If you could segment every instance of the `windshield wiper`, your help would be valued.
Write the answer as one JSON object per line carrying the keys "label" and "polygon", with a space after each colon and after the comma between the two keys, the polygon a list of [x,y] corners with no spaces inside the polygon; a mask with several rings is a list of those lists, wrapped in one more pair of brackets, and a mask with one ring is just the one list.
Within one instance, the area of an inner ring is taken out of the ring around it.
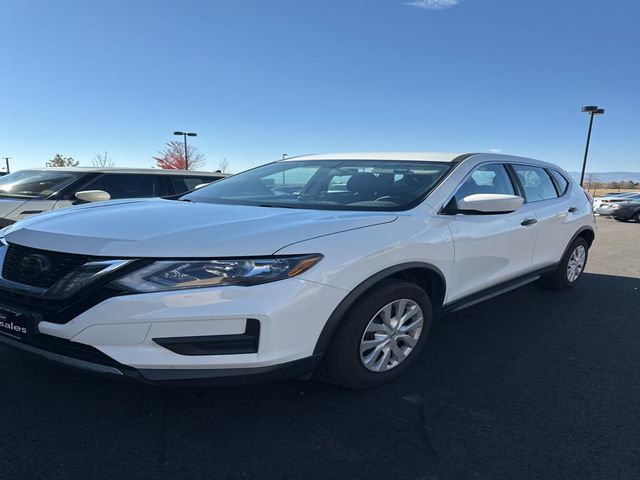
{"label": "windshield wiper", "polygon": [[293,209],[300,208],[295,206],[290,206],[278,204],[261,204],[257,205],[260,207],[273,208],[286,208]]}

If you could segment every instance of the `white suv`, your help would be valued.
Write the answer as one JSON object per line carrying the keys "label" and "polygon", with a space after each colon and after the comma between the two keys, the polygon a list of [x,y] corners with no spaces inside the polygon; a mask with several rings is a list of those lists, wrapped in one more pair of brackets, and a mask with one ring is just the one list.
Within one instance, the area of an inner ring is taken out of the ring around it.
{"label": "white suv", "polygon": [[250,381],[302,376],[314,372],[322,379],[350,387],[371,387],[395,378],[413,362],[423,346],[434,318],[536,280],[547,288],[570,289],[583,272],[596,227],[588,197],[566,172],[550,163],[524,158],[491,154],[397,153],[307,155],[271,163],[220,181],[174,200],[153,199],[112,201],[69,208],[22,221],[0,231],[0,342],[73,366],[151,382]]}

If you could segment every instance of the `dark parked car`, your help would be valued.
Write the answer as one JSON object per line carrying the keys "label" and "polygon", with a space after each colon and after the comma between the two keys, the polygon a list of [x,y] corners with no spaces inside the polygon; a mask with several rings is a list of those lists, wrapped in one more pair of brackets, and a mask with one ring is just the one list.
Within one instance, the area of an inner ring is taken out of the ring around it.
{"label": "dark parked car", "polygon": [[595,212],[604,215],[610,215],[615,219],[621,221],[625,221],[633,220],[636,222],[640,223],[640,200],[634,200],[629,201],[605,204],[598,208]]}

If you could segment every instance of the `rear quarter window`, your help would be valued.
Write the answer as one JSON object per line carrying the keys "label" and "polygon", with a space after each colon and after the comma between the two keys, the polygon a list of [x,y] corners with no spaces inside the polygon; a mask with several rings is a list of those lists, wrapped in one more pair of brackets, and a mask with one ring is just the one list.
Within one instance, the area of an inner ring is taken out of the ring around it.
{"label": "rear quarter window", "polygon": [[564,195],[568,189],[569,183],[567,179],[559,172],[555,170],[551,169],[550,171],[555,181],[558,188],[558,192],[560,196]]}

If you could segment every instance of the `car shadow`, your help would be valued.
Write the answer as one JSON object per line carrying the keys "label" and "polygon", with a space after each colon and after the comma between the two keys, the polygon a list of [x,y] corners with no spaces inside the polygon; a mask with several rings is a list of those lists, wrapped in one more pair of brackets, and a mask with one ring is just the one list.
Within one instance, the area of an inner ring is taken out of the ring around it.
{"label": "car shadow", "polygon": [[110,478],[126,475],[133,478],[377,478],[391,474],[409,479],[512,478],[589,478],[595,472],[605,471],[610,479],[640,473],[638,397],[640,392],[637,369],[640,365],[640,279],[586,273],[574,290],[552,293],[531,285],[443,318],[435,323],[423,354],[400,380],[374,390],[352,391],[316,382],[291,381],[262,385],[208,388],[166,388],[116,381],[57,366],[1,348],[0,414],[1,438],[0,478]]}

